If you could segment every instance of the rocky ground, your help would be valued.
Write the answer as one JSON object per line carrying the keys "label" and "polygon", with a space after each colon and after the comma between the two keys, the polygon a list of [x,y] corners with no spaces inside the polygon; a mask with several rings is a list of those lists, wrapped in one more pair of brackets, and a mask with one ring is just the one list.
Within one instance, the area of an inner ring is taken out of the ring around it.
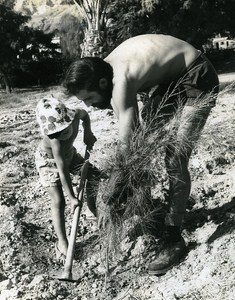
{"label": "rocky ground", "polygon": [[[90,215],[84,204],[75,249],[75,259],[73,267],[74,283],[57,280],[61,277],[63,267],[56,262],[54,247],[55,238],[50,215],[50,200],[40,185],[34,163],[34,153],[40,138],[35,119],[34,111],[37,100],[44,96],[52,93],[56,96],[60,94],[59,87],[43,89],[20,90],[9,96],[1,91],[0,140],[0,264],[0,300],[20,299],[25,300],[53,299],[84,300],[164,300],[183,299],[192,300],[196,299],[231,300],[235,299],[235,251],[234,247],[235,203],[235,173],[234,168],[235,140],[234,136],[235,126],[235,89],[232,85],[221,91],[217,104],[211,114],[202,136],[192,156],[190,167],[192,178],[192,194],[190,199],[184,224],[183,234],[188,246],[187,256],[176,266],[162,277],[148,276],[146,267],[153,257],[152,237],[143,234],[134,240],[126,238],[121,246],[122,252],[110,262],[104,252],[96,222]],[[100,167],[113,149],[117,140],[117,120],[111,111],[102,112],[90,109],[92,128],[98,140],[91,155],[91,161]],[[84,146],[80,141],[82,132],[80,132],[75,145],[83,154]],[[69,233],[72,218],[67,208],[67,229]],[[69,99],[71,107],[77,105],[75,98]],[[222,88],[227,84],[222,81]]]}

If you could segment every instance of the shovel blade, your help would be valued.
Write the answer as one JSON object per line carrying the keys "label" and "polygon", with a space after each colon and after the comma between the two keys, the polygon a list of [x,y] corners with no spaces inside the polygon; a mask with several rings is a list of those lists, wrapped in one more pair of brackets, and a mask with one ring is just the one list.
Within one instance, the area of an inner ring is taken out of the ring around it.
{"label": "shovel blade", "polygon": [[75,281],[77,280],[73,279],[72,272],[70,271],[64,271],[60,277],[59,276],[58,280],[62,281],[77,282]]}

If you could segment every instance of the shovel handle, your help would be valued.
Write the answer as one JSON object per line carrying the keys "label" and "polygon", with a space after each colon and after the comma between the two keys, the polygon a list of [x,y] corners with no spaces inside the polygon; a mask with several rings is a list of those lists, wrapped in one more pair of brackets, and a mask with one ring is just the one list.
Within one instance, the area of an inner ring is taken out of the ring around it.
{"label": "shovel handle", "polygon": [[75,209],[72,222],[71,230],[69,238],[69,241],[67,253],[65,262],[63,274],[61,279],[68,280],[72,280],[72,265],[74,256],[74,252],[76,239],[79,220],[83,203],[83,198],[84,190],[87,178],[88,169],[89,163],[88,159],[89,159],[90,154],[87,147],[86,146],[85,157],[85,162],[81,170],[81,176],[80,183],[78,189],[78,199],[81,203],[81,206],[77,206]]}
{"label": "shovel handle", "polygon": [[85,161],[89,159],[90,155],[90,152],[91,148],[87,146],[86,145],[85,153],[84,157]]}

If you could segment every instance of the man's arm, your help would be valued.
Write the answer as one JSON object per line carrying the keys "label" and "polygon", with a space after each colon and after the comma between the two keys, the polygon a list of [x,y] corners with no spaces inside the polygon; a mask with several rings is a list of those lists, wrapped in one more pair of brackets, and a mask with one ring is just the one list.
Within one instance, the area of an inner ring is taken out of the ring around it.
{"label": "man's arm", "polygon": [[112,104],[114,111],[117,116],[119,120],[119,139],[121,144],[121,148],[127,149],[130,139],[135,128],[139,124],[138,112],[138,108],[136,96],[136,92],[134,86],[126,81],[115,84],[113,92]]}
{"label": "man's arm", "polygon": [[[119,121],[119,148],[121,156],[126,157],[126,150],[128,150],[129,145],[133,132],[139,121],[138,116],[138,110],[135,89],[130,87],[127,83],[127,81],[120,81],[114,85],[112,102],[111,103],[114,111]],[[119,165],[113,167],[109,180],[109,189],[107,192],[107,198],[105,200],[108,205],[115,205],[119,206],[121,201],[125,202],[128,193],[126,187],[125,183],[126,179],[120,171]]]}

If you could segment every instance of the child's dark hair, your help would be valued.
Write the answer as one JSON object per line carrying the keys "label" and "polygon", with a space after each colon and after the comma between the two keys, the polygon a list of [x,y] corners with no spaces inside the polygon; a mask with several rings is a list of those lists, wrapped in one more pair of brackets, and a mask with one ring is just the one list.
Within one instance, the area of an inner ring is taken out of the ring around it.
{"label": "child's dark hair", "polygon": [[97,57],[85,57],[80,59],[73,62],[69,67],[66,73],[64,83],[63,81],[63,86],[67,89],[68,93],[73,95],[82,89],[86,89],[89,91],[99,91],[99,80],[102,78],[106,78],[110,84],[112,81],[113,75],[113,71],[111,65],[107,63],[102,59]]}

